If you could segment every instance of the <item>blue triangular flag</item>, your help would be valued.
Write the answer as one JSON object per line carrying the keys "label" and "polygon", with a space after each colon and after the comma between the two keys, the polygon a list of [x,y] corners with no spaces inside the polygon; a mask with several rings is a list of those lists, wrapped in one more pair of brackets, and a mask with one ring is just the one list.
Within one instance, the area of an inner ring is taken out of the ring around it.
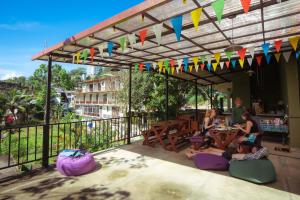
{"label": "blue triangular flag", "polygon": [[298,50],[295,55],[296,55],[296,59],[298,59],[300,55],[300,50]]}
{"label": "blue triangular flag", "polygon": [[182,28],[182,16],[178,16],[171,19],[171,21],[172,25],[176,35],[177,41],[180,41],[181,32]]}
{"label": "blue triangular flag", "polygon": [[268,53],[266,57],[267,63],[268,64],[269,64],[271,59],[271,55],[269,54]]}
{"label": "blue triangular flag", "polygon": [[270,43],[265,43],[261,46],[266,57],[267,57],[270,45]]}
{"label": "blue triangular flag", "polygon": [[231,62],[233,70],[234,68],[235,70],[236,64],[236,60],[232,59]]}
{"label": "blue triangular flag", "polygon": [[147,71],[150,71],[151,65],[151,63],[145,63],[145,64]]}
{"label": "blue triangular flag", "polygon": [[211,69],[211,64],[209,63],[207,63],[207,69],[210,73]]}
{"label": "blue triangular flag", "polygon": [[184,71],[187,72],[188,70],[188,61],[189,61],[187,57],[186,56],[183,60],[184,64]]}
{"label": "blue triangular flag", "polygon": [[109,41],[108,44],[108,50],[109,56],[111,56],[114,45],[113,42]]}

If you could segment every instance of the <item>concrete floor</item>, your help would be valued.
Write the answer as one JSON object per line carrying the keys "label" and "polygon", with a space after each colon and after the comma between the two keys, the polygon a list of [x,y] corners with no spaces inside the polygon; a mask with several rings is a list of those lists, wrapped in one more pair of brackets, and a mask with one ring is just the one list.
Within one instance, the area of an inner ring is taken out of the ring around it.
{"label": "concrete floor", "polygon": [[200,200],[213,199],[264,200],[288,200],[300,199],[300,159],[274,155],[269,156],[276,168],[277,175],[278,180],[274,183],[263,186],[254,184],[227,176],[229,172],[217,172],[200,170],[195,168],[193,162],[187,159],[182,151],[179,153],[170,152],[158,147],[154,148],[143,146],[139,143],[130,145],[126,146],[106,152],[95,154],[95,157],[99,165],[98,169],[91,173],[80,177],[66,177],[62,176],[54,170],[37,172],[36,174],[29,175],[22,178],[0,183],[0,199],[91,199],[122,200],[132,199],[143,200],[155,199],[156,200],[181,199]]}

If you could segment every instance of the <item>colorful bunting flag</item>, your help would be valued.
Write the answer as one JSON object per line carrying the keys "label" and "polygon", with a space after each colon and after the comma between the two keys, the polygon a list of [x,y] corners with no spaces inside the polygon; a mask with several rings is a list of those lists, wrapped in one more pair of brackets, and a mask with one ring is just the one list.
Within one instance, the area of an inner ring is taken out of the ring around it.
{"label": "colorful bunting flag", "polygon": [[287,51],[289,52],[283,52],[283,56],[287,64],[289,62],[290,54],[291,56],[291,51]]}
{"label": "colorful bunting flag", "polygon": [[106,45],[107,47],[107,44],[100,44],[98,47],[99,53],[101,57],[102,59],[104,55],[104,49]]}
{"label": "colorful bunting flag", "polygon": [[77,52],[76,55],[76,59],[77,65],[80,61],[80,52]]}
{"label": "colorful bunting flag", "polygon": [[252,0],[240,0],[241,3],[245,13],[248,13],[250,7],[251,1]]}
{"label": "colorful bunting flag", "polygon": [[206,58],[207,56],[207,61],[210,65],[211,63],[212,55],[207,55]]}
{"label": "colorful bunting flag", "polygon": [[128,34],[128,38],[131,48],[133,49],[134,44],[136,44],[136,36],[133,32],[133,34]]}
{"label": "colorful bunting flag", "polygon": [[163,23],[159,23],[161,24],[157,24],[152,27],[153,29],[153,31],[156,37],[157,44],[160,45],[161,43],[161,37],[162,33]]}
{"label": "colorful bunting flag", "polygon": [[139,71],[142,72],[143,71],[144,65],[145,64],[141,63],[139,65]]}
{"label": "colorful bunting flag", "polygon": [[158,61],[159,73],[162,71],[163,67],[163,61]]}
{"label": "colorful bunting flag", "polygon": [[220,62],[221,71],[222,69],[223,71],[224,66],[224,62]]}
{"label": "colorful bunting flag", "polygon": [[192,72],[193,68],[193,66],[191,65],[189,65],[189,72]]}
{"label": "colorful bunting flag", "polygon": [[200,58],[201,61],[204,65],[206,58],[206,56],[205,55],[201,55]]}
{"label": "colorful bunting flag", "polygon": [[230,60],[233,52],[225,51],[226,57],[227,55],[228,60]]}
{"label": "colorful bunting flag", "polygon": [[139,68],[139,64],[135,64],[135,72],[137,72]]}
{"label": "colorful bunting flag", "polygon": [[152,64],[153,69],[156,70],[157,66],[157,64],[158,63],[154,62]]}
{"label": "colorful bunting flag", "polygon": [[210,72],[211,70],[211,63],[208,63],[206,66],[208,71]]}
{"label": "colorful bunting flag", "polygon": [[181,67],[183,62],[183,59],[178,59],[177,62],[178,67]]}
{"label": "colorful bunting flag", "polygon": [[112,55],[112,51],[114,46],[113,42],[109,41],[108,44],[108,48],[107,46],[109,55],[110,57]]}
{"label": "colorful bunting flag", "polygon": [[298,59],[300,55],[300,50],[299,50],[294,54],[296,55],[296,59]]}
{"label": "colorful bunting flag", "polygon": [[295,51],[296,51],[298,44],[298,43],[300,36],[294,36],[296,37],[292,37],[288,39],[291,45]]}
{"label": "colorful bunting flag", "polygon": [[193,57],[193,60],[196,72],[198,72],[199,64],[198,66],[199,58],[197,57]]}
{"label": "colorful bunting flag", "polygon": [[262,55],[258,55],[257,54],[256,59],[258,66],[262,65],[261,64],[262,59]]}
{"label": "colorful bunting flag", "polygon": [[75,64],[76,54],[73,55],[72,63]]}
{"label": "colorful bunting flag", "polygon": [[143,47],[144,43],[144,42],[146,38],[147,32],[149,30],[146,29],[144,29],[140,31],[139,34],[142,45]]}
{"label": "colorful bunting flag", "polygon": [[271,54],[268,54],[266,57],[267,64],[269,64],[271,59]]}
{"label": "colorful bunting flag", "polygon": [[196,9],[192,11],[191,11],[190,15],[191,13],[191,17],[195,28],[198,32],[199,23],[202,11],[202,8],[198,8]]}
{"label": "colorful bunting flag", "polygon": [[239,63],[242,69],[243,69],[244,65],[244,59],[239,59]]}
{"label": "colorful bunting flag", "polygon": [[182,0],[182,3],[185,4],[187,3],[187,0]]}
{"label": "colorful bunting flag", "polygon": [[201,66],[200,67],[202,71],[204,70],[205,66],[205,64],[203,63],[199,65]]}
{"label": "colorful bunting flag", "polygon": [[151,63],[145,63],[145,64],[147,71],[150,71],[151,67]]}
{"label": "colorful bunting flag", "polygon": [[225,63],[228,70],[230,67],[230,61],[225,61]]}
{"label": "colorful bunting flag", "polygon": [[126,40],[125,36],[121,37],[120,36],[119,41],[120,45],[123,53],[125,49],[125,46]]}
{"label": "colorful bunting flag", "polygon": [[188,70],[188,60],[189,62],[188,57],[186,57],[183,59],[184,67],[184,71],[187,72]]}
{"label": "colorful bunting flag", "polygon": [[164,62],[165,69],[166,69],[168,73],[170,72],[169,61],[167,58]]}
{"label": "colorful bunting flag", "polygon": [[267,57],[270,45],[270,43],[263,43],[265,44],[261,44],[263,45],[261,46],[263,50],[265,56]]}
{"label": "colorful bunting flag", "polygon": [[236,60],[232,59],[231,62],[233,70],[234,68],[235,70],[236,64]]}
{"label": "colorful bunting flag", "polygon": [[247,59],[249,66],[251,66],[253,61],[253,58],[251,57],[249,58],[247,58]]}
{"label": "colorful bunting flag", "polygon": [[254,58],[255,48],[256,47],[248,47],[248,50],[252,58]]}
{"label": "colorful bunting flag", "polygon": [[240,49],[238,52],[239,57],[240,55],[240,59],[244,60],[246,54],[246,50],[248,49],[245,48]]}
{"label": "colorful bunting flag", "polygon": [[93,47],[91,48],[90,49],[91,62],[93,63],[94,59],[94,48]]}
{"label": "colorful bunting flag", "polygon": [[217,0],[211,4],[215,12],[218,22],[220,23],[220,22],[222,18],[224,7],[224,0]]}
{"label": "colorful bunting flag", "polygon": [[212,63],[213,71],[216,71],[218,63]]}
{"label": "colorful bunting flag", "polygon": [[177,66],[176,68],[176,72],[178,75],[181,68],[181,66]]}
{"label": "colorful bunting flag", "polygon": [[276,60],[278,64],[280,59],[281,53],[275,53],[274,55],[276,59]]}
{"label": "colorful bunting flag", "polygon": [[170,62],[171,67],[174,67],[175,65],[175,60],[173,59],[171,59]]}
{"label": "colorful bunting flag", "polygon": [[182,21],[183,17],[182,16],[178,16],[173,18],[172,17],[171,21],[174,31],[176,35],[177,41],[180,41],[182,26]]}
{"label": "colorful bunting flag", "polygon": [[81,57],[83,60],[85,62],[88,56],[88,49],[84,49],[81,55]]}
{"label": "colorful bunting flag", "polygon": [[172,75],[173,75],[175,71],[175,67],[171,67],[171,71]]}
{"label": "colorful bunting flag", "polygon": [[222,53],[215,53],[214,56],[218,64],[220,62],[221,54]]}
{"label": "colorful bunting flag", "polygon": [[281,47],[282,43],[282,40],[278,40],[274,42],[274,47],[275,45],[276,52],[280,52]]}

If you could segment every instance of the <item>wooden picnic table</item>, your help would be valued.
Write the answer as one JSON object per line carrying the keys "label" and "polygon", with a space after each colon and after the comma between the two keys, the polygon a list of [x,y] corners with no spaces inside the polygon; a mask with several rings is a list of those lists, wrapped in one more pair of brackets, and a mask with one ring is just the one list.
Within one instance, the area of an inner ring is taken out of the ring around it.
{"label": "wooden picnic table", "polygon": [[217,146],[217,148],[219,148],[223,150],[225,150],[226,147],[237,138],[237,135],[239,131],[240,130],[234,127],[223,127],[221,128],[214,128],[210,130],[209,131],[210,136],[214,139],[215,143]]}

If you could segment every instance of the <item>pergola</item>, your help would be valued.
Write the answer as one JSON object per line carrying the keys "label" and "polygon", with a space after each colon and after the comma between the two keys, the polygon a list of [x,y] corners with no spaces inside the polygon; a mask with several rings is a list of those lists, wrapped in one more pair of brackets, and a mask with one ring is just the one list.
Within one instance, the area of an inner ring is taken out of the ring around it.
{"label": "pergola", "polygon": [[[129,97],[131,97],[131,72],[134,64],[156,62],[167,59],[174,60],[189,57],[189,63],[193,64],[192,58],[204,55],[212,55],[216,53],[221,53],[221,61],[227,60],[224,49],[234,43],[246,48],[255,46],[255,55],[263,52],[261,45],[268,42],[272,44],[275,39],[282,39],[283,43],[281,47],[281,52],[290,51],[291,47],[288,42],[288,38],[300,34],[300,11],[299,0],[252,0],[249,12],[245,13],[239,0],[225,0],[222,20],[220,24],[211,5],[215,0],[186,0],[186,4],[181,0],[147,0],[86,30],[68,38],[52,47],[43,50],[31,59],[36,60],[48,60],[48,85],[47,104],[45,118],[45,123],[49,125],[50,113],[51,67],[52,62],[74,63],[74,57],[77,52],[81,52],[86,49],[94,48],[95,52],[93,58],[89,55],[85,62],[81,61],[77,64],[129,69]],[[227,82],[231,82],[232,73],[243,71],[251,66],[247,65],[242,69],[238,66],[234,69],[221,70],[219,67],[216,71],[211,70],[187,71],[172,74],[165,72],[167,85],[169,76],[187,81],[193,81],[195,85],[206,86]],[[181,15],[183,19],[181,37],[180,41],[177,41],[170,19]],[[123,51],[120,46],[119,38],[130,34],[136,34],[136,44],[130,45]],[[198,8],[202,8],[202,12],[198,32],[194,27],[190,17],[190,12]],[[151,28],[155,25],[163,23],[161,45],[157,44],[156,37]],[[96,47],[107,42],[113,43],[112,56],[107,55],[108,49],[104,48],[104,56]],[[149,29],[143,46],[139,37],[139,30]],[[131,98],[129,98],[129,120],[131,115]],[[49,129],[44,132],[44,137],[48,137]],[[275,52],[275,47],[271,46],[269,52]],[[130,134],[130,126],[128,126],[128,134]],[[245,57],[250,57],[249,51]],[[158,69],[151,69],[157,73]],[[130,142],[130,136],[127,141]],[[46,146],[47,140],[44,140]]]}

